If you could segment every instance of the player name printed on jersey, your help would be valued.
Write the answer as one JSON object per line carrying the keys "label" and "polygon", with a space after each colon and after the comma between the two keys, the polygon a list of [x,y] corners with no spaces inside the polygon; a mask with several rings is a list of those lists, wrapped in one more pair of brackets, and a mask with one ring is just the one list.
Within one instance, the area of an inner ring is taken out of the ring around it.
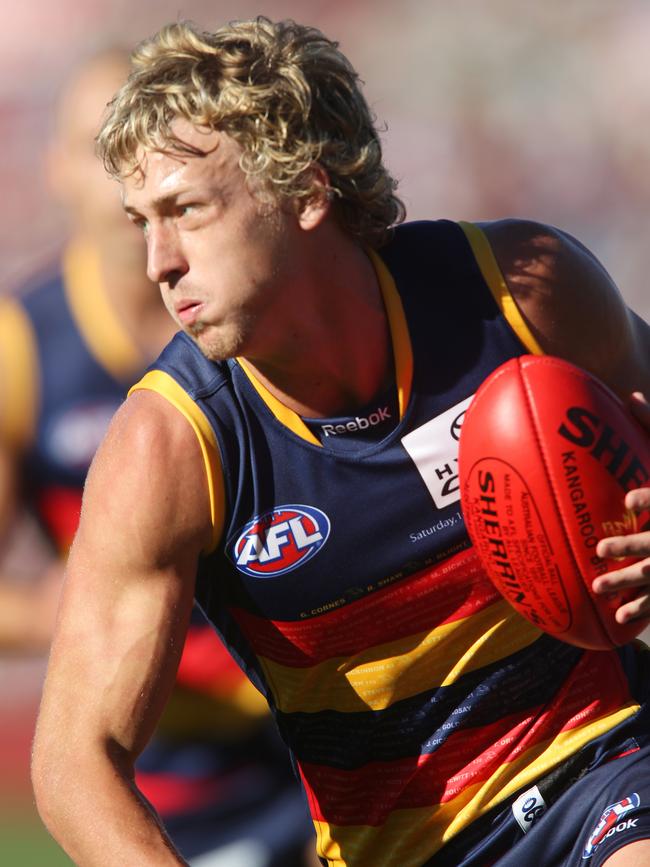
{"label": "player name printed on jersey", "polygon": [[255,517],[245,525],[228,547],[232,561],[241,572],[254,577],[273,577],[284,574],[296,568],[312,557],[325,545],[330,533],[330,521],[326,514],[314,507],[305,505],[283,505]]}
{"label": "player name printed on jersey", "polygon": [[458,478],[458,447],[463,418],[473,398],[472,395],[408,434],[402,439],[402,443],[422,477],[430,493],[436,507],[440,509],[460,500],[460,490]]}

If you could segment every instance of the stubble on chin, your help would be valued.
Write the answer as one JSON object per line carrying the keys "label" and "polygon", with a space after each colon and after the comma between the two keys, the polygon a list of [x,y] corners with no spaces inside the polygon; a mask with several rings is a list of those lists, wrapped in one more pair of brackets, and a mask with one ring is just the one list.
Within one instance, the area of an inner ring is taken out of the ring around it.
{"label": "stubble on chin", "polygon": [[241,355],[245,342],[245,336],[247,332],[247,320],[236,327],[232,326],[228,329],[217,329],[198,320],[186,329],[190,336],[198,346],[202,353],[208,360],[216,362],[223,361]]}

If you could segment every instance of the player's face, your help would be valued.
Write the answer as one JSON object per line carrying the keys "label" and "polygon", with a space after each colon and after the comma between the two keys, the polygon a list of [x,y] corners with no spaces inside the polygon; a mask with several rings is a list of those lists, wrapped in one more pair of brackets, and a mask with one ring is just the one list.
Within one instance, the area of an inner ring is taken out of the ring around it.
{"label": "player's face", "polygon": [[258,352],[266,352],[281,322],[279,311],[295,280],[292,247],[299,243],[300,233],[294,213],[263,202],[251,193],[239,164],[240,148],[232,139],[222,133],[202,131],[181,120],[175,122],[174,133],[186,143],[201,149],[200,156],[166,152],[145,152],[141,161],[142,171],[124,179],[124,206],[132,221],[143,228],[148,248],[148,277],[160,285],[164,302],[175,321],[196,340],[203,352],[214,361],[243,354],[253,359]]}
{"label": "player's face", "polygon": [[95,139],[106,104],[122,83],[129,70],[127,59],[107,54],[96,59],[81,70],[62,96],[57,117],[56,131],[48,153],[49,177],[55,197],[63,204],[72,220],[75,231],[104,241],[108,234],[120,244],[128,244],[141,250],[142,240],[125,219],[121,207],[118,184],[109,179],[101,162],[95,154]]}

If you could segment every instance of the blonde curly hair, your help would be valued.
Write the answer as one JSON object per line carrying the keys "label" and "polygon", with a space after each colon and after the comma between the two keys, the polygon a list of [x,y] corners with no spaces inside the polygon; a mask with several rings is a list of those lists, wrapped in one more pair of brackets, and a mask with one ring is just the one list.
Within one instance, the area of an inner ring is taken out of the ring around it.
{"label": "blonde curly hair", "polygon": [[275,23],[263,17],[248,21],[235,22],[211,33],[200,32],[194,25],[185,22],[168,25],[137,47],[132,56],[133,72],[111,103],[97,140],[98,152],[110,174],[121,179],[138,170],[140,149],[191,153],[196,151],[175,137],[170,126],[178,116],[199,127],[223,131],[242,147],[240,166],[253,183],[251,188],[263,195],[308,199],[324,191],[312,167],[317,163],[328,173],[330,195],[335,201],[335,213],[344,230],[375,248],[384,242],[391,226],[404,219],[404,207],[395,194],[396,184],[383,165],[381,146],[371,113],[359,87],[358,75],[335,43],[315,29],[288,21]]}

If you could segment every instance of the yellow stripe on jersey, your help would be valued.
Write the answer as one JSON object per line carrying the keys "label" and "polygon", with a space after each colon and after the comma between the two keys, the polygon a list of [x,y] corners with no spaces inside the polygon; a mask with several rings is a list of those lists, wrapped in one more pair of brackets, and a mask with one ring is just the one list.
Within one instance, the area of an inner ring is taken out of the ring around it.
{"label": "yellow stripe on jersey", "polygon": [[451,815],[447,830],[443,838],[443,843],[481,815],[519,790],[538,781],[560,763],[576,753],[588,743],[605,734],[637,712],[640,708],[637,703],[630,702],[621,708],[576,727],[560,732],[554,739],[538,742],[515,759],[500,766],[492,776],[478,787],[472,802],[463,809],[455,809]]}
{"label": "yellow stripe on jersey", "polygon": [[488,240],[484,233],[476,224],[460,221],[459,225],[466,235],[483,276],[491,291],[502,313],[520,340],[530,353],[543,356],[543,351],[529,328],[512,296],[500,269]]}
{"label": "yellow stripe on jersey", "polygon": [[395,373],[398,395],[400,419],[404,416],[410,399],[413,373],[413,359],[412,348],[406,318],[401,300],[392,276],[382,259],[372,249],[368,251],[377,275],[389,322],[395,366]]}
{"label": "yellow stripe on jersey", "polygon": [[146,366],[143,355],[118,318],[111,304],[102,278],[99,259],[96,251],[90,245],[76,244],[70,246],[63,257],[63,271],[66,297],[71,311],[85,344],[95,359],[116,379],[123,382],[134,376]]}
{"label": "yellow stripe on jersey", "polygon": [[322,446],[317,438],[309,429],[298,414],[283,404],[261,383],[245,360],[238,356],[237,361],[251,383],[266,405],[278,421],[301,438],[317,446]]}
{"label": "yellow stripe on jersey", "polygon": [[[451,685],[463,675],[491,664],[532,644],[541,634],[538,629],[514,613],[508,602],[501,600],[475,614],[431,630],[372,647],[349,658],[337,657],[307,668],[282,665],[262,656],[258,657],[273,692],[278,709],[284,713],[332,710],[340,712],[379,711],[431,688]],[[457,660],[450,669],[449,659]]]}
{"label": "yellow stripe on jersey", "polygon": [[40,400],[40,379],[35,335],[29,318],[18,302],[10,298],[5,298],[0,303],[0,436],[7,447],[23,450],[29,445],[34,435],[38,408]]}
{"label": "yellow stripe on jersey", "polygon": [[209,491],[212,534],[211,543],[205,554],[214,551],[221,537],[225,512],[225,490],[219,449],[213,429],[200,408],[180,385],[166,372],[158,370],[148,371],[148,373],[130,389],[129,394],[137,390],[151,390],[161,395],[178,410],[188,420],[196,435],[204,461]]}
{"label": "yellow stripe on jersey", "polygon": [[315,822],[319,855],[327,858],[329,867],[343,867],[354,862],[361,853],[365,864],[395,863],[403,867],[417,867],[430,858],[457,834],[482,815],[505,801],[519,790],[532,785],[559,764],[591,741],[607,732],[637,711],[639,705],[628,705],[622,709],[579,727],[559,733],[553,740],[540,742],[513,761],[504,763],[487,780],[465,787],[460,794],[442,804],[409,809],[397,809],[379,826],[353,825],[345,826],[330,824],[321,820]]}
{"label": "yellow stripe on jersey", "polygon": [[[381,258],[373,250],[367,250],[377,276],[385,307],[390,328],[394,361],[400,419],[404,416],[410,397],[413,372],[413,358],[410,337],[401,300],[392,276]],[[305,440],[317,446],[323,446],[315,435],[309,429],[298,414],[281,403],[256,377],[251,368],[243,358],[236,358],[253,386],[274,416],[291,431]]]}

